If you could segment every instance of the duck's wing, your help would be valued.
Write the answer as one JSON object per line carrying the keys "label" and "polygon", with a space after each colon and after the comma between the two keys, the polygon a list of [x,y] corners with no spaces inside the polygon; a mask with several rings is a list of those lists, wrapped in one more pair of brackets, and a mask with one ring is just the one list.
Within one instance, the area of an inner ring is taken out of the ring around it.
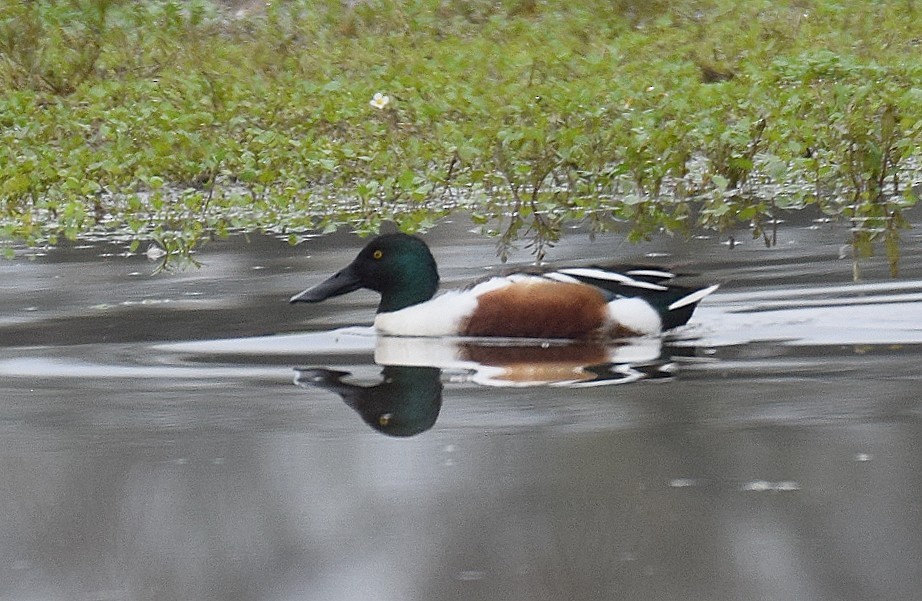
{"label": "duck's wing", "polygon": [[596,266],[563,268],[541,274],[545,277],[556,280],[576,282],[595,286],[614,298],[640,296],[644,294],[666,291],[670,289],[670,281],[677,277],[673,273],[662,270],[647,268],[634,268],[618,269]]}
{"label": "duck's wing", "polygon": [[594,266],[592,267],[566,268],[543,274],[543,276],[561,281],[574,281],[594,286],[603,292],[611,301],[623,298],[640,298],[652,307],[660,314],[664,330],[685,324],[690,318],[696,306],[702,299],[716,290],[720,285],[697,286],[693,285],[683,285],[673,282],[678,276],[674,273],[657,268],[645,267],[629,267],[621,269]]}

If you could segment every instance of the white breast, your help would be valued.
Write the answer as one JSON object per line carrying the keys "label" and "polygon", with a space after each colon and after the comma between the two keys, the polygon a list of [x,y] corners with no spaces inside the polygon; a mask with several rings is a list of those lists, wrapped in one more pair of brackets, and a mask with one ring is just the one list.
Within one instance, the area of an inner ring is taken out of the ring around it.
{"label": "white breast", "polygon": [[377,314],[374,325],[378,332],[385,335],[430,337],[449,336],[457,335],[462,324],[477,308],[477,298],[484,293],[504,287],[512,283],[506,278],[492,278],[468,290],[460,291],[449,291],[438,296],[429,301],[408,307],[397,311]]}

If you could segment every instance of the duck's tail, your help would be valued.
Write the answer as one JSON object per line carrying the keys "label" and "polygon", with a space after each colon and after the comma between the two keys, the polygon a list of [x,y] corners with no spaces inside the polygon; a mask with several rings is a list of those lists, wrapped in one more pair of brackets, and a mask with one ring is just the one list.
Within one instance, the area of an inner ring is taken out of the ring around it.
{"label": "duck's tail", "polygon": [[[645,299],[660,312],[663,323],[663,330],[671,329],[686,324],[690,319],[699,302],[719,288],[719,283],[702,288],[670,287],[669,294],[662,301],[669,300],[668,304],[664,302],[652,302],[650,298]],[[670,300],[674,294],[679,297]]]}

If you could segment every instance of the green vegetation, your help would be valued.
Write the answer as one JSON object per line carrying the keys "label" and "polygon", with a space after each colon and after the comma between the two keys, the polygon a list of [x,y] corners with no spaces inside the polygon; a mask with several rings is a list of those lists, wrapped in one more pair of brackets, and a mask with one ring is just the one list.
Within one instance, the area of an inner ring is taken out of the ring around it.
{"label": "green vegetation", "polygon": [[[665,231],[683,234],[702,228],[720,231],[743,225],[771,245],[774,225],[784,212],[808,207],[847,225],[858,258],[883,247],[895,271],[905,210],[917,201],[922,170],[922,42],[917,25],[922,18],[914,0],[870,2],[822,0],[676,0],[372,0],[349,7],[339,0],[290,0],[240,18],[199,1],[33,0],[0,6],[0,190],[0,239],[37,244],[104,233],[135,241],[155,239],[170,251],[188,249],[206,237],[241,230],[286,233],[294,243],[305,230],[345,226],[373,232],[383,220],[395,220],[405,231],[423,229],[454,209],[469,212],[505,245],[526,239],[540,255],[568,220],[587,219],[599,230],[628,227],[634,239]],[[388,95],[389,103],[370,104],[377,92]]]}

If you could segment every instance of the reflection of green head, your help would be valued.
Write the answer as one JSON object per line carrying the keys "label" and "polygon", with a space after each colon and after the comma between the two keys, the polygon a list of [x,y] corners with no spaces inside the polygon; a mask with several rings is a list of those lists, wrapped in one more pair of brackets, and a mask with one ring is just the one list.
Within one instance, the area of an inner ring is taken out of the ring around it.
{"label": "reflection of green head", "polygon": [[416,435],[431,428],[439,415],[442,399],[441,369],[429,367],[385,366],[382,371],[384,382],[368,389],[364,404],[360,407],[353,406],[372,427],[388,435],[405,437]]}
{"label": "reflection of green head", "polygon": [[341,382],[348,373],[321,369],[301,370],[297,381],[320,387],[340,395],[345,403],[359,413],[363,420],[377,430],[390,436],[403,437],[413,436],[429,429],[434,425],[440,411],[442,396],[441,370],[431,367],[385,366],[382,371],[383,380],[379,385],[363,386]]}

